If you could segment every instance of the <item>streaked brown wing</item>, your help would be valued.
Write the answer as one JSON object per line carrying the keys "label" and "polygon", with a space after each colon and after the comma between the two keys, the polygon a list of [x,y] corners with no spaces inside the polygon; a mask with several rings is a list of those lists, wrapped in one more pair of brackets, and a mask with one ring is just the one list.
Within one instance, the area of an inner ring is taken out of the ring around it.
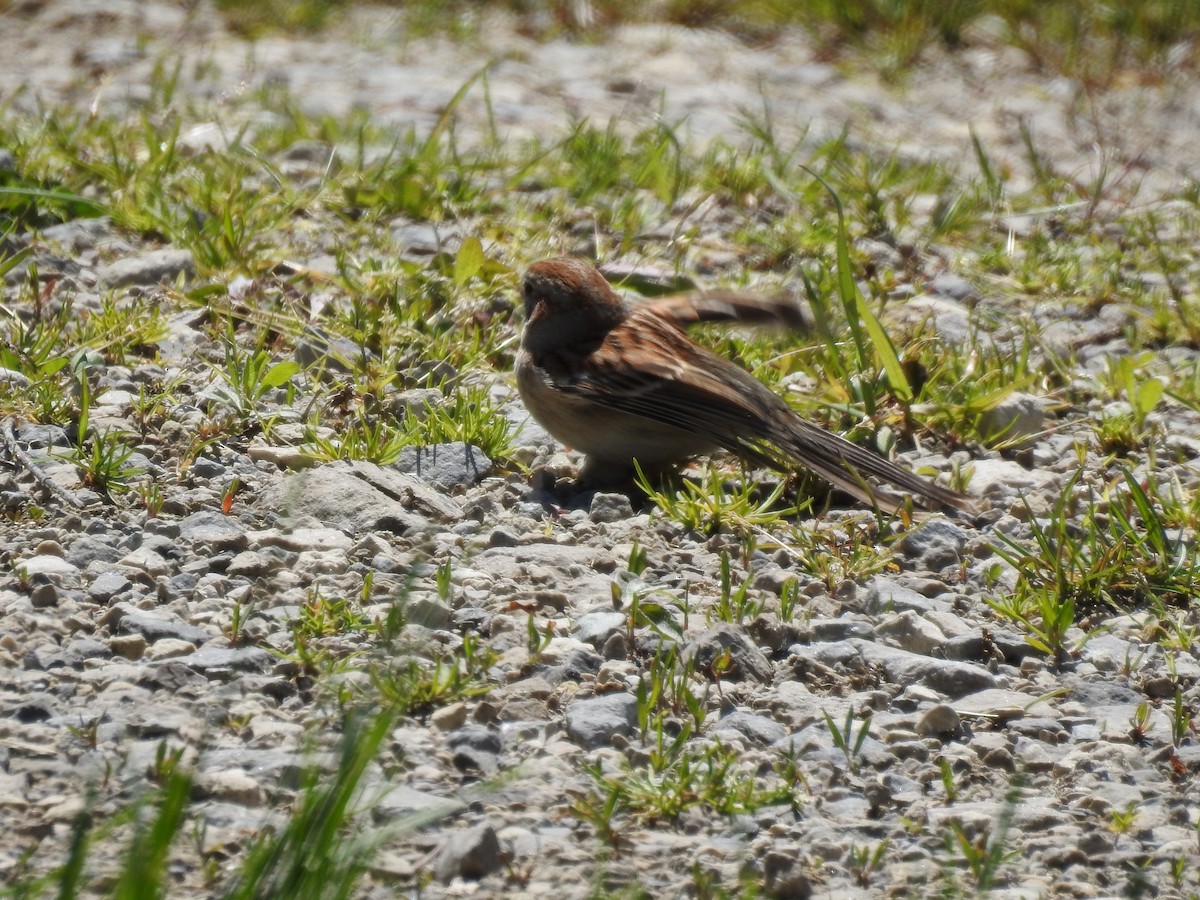
{"label": "streaked brown wing", "polygon": [[712,322],[729,322],[757,326],[776,326],[798,331],[813,331],[814,323],[811,313],[792,298],[784,295],[762,296],[722,290],[712,291],[697,291],[642,301],[642,304],[657,314],[672,319],[682,325]]}
{"label": "streaked brown wing", "polygon": [[709,437],[712,443],[782,471],[803,465],[861,501],[895,509],[901,500],[869,486],[864,478],[874,476],[945,506],[974,511],[969,499],[931,482],[800,417],[781,398],[739,366],[691,342],[677,326],[648,309],[637,309],[586,357],[586,368],[570,368],[562,357],[545,361],[545,369],[558,389],[605,406]]}

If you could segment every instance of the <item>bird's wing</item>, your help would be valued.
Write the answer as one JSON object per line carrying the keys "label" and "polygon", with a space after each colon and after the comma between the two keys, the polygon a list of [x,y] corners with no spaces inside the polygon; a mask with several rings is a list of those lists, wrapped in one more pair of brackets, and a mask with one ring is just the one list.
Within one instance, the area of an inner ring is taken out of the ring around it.
{"label": "bird's wing", "polygon": [[784,294],[762,296],[722,290],[683,293],[642,301],[643,305],[658,315],[669,318],[684,326],[709,322],[723,322],[759,326],[779,326],[795,331],[813,332],[816,323],[811,313],[793,298]]}
{"label": "bird's wing", "polygon": [[679,327],[648,309],[636,309],[588,353],[573,355],[574,365],[566,355],[553,354],[542,360],[542,367],[556,388],[582,399],[711,438],[712,443],[785,472],[800,464],[861,501],[894,510],[902,499],[870,486],[865,478],[874,476],[941,505],[972,512],[975,505],[967,498],[900,467],[800,417],[779,396],[739,366],[693,343]]}

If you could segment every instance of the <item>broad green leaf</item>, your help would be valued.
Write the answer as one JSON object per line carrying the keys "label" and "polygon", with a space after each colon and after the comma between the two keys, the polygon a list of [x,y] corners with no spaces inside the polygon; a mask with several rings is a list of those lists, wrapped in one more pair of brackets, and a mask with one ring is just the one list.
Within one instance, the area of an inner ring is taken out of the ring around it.
{"label": "broad green leaf", "polygon": [[261,383],[264,388],[274,388],[284,384],[301,371],[300,365],[294,361],[289,361],[274,365],[268,370]]}
{"label": "broad green leaf", "polygon": [[1139,386],[1131,397],[1137,412],[1143,416],[1153,411],[1160,401],[1165,389],[1163,384],[1158,378],[1149,378]]}
{"label": "broad green leaf", "polygon": [[475,236],[471,236],[464,241],[459,250],[455,259],[453,277],[456,286],[461,288],[469,279],[479,273],[486,261],[480,240]]}
{"label": "broad green leaf", "polygon": [[25,247],[10,255],[0,259],[0,277],[2,277],[17,266],[19,263],[32,253],[33,247]]}

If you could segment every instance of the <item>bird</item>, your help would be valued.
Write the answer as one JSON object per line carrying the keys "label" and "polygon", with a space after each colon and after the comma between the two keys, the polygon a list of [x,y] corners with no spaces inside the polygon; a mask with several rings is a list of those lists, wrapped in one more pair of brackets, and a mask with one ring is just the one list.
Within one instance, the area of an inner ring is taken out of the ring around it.
{"label": "bird", "polygon": [[557,440],[587,456],[583,474],[630,472],[634,463],[653,469],[724,449],[752,463],[786,473],[804,467],[859,501],[892,513],[906,506],[904,497],[868,483],[870,476],[922,498],[925,505],[974,514],[977,510],[970,498],[920,476],[802,417],[783,399],[742,367],[694,342],[684,329],[696,323],[725,322],[803,326],[808,321],[798,305],[785,298],[758,297],[726,291],[687,294],[635,302],[624,300],[593,265],[578,257],[559,257],[531,263],[521,281],[524,323],[515,363],[517,389],[529,413]]}

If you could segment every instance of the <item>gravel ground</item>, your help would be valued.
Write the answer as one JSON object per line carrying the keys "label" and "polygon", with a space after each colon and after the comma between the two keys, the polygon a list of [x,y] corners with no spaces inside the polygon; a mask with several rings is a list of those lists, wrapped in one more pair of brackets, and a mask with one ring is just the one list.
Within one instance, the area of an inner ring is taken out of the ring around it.
{"label": "gravel ground", "polygon": [[[16,872],[20,855],[40,840],[52,860],[92,789],[102,816],[135,796],[164,740],[196,769],[193,814],[207,829],[172,870],[178,898],[208,896],[200,856],[220,861],[285,812],[330,701],[269,650],[289,642],[289,625],[315,587],[326,597],[359,595],[367,571],[374,580],[362,614],[383,616],[414,574],[398,655],[480,638],[497,655],[487,674],[493,690],[401,723],[367,778],[377,824],[427,815],[432,823],[388,843],[365,879],[364,896],[427,896],[581,896],[638,884],[654,896],[700,895],[705,878],[734,892],[745,871],[772,897],[905,896],[972,882],[964,851],[945,848],[948,833],[981,846],[1007,822],[1008,859],[993,895],[1008,897],[1186,896],[1198,889],[1196,742],[1173,747],[1168,710],[1176,683],[1195,707],[1200,667],[1193,650],[1166,657],[1135,616],[1116,619],[1065,667],[1055,667],[986,608],[994,536],[1020,532],[1025,505],[1044,512],[1076,468],[1068,428],[1033,441],[1020,460],[980,457],[970,491],[994,506],[977,524],[932,517],[895,544],[893,562],[868,579],[833,583],[800,576],[800,613],[786,623],[777,613],[794,562],[786,550],[757,554],[735,573],[765,612],[735,625],[705,621],[720,599],[721,552],[739,553],[736,538],[698,536],[613,494],[566,498],[554,490],[579,464],[525,418],[512,397],[518,455],[534,464],[535,476],[506,474],[461,444],[430,448],[394,467],[342,463],[289,473],[281,448],[250,442],[198,459],[185,483],[168,482],[160,516],[100,502],[50,450],[70,443],[56,426],[18,425],[14,441],[85,507],[42,496],[26,468],[5,462],[0,479],[6,502],[36,495],[49,511],[42,523],[0,524],[0,550],[12,565],[0,578],[0,872]],[[618,28],[604,43],[534,42],[501,25],[489,31],[491,103],[502,131],[513,136],[559,131],[571,115],[638,125],[659,114],[682,121],[695,142],[728,133],[743,110],[769,106],[780,129],[815,140],[838,133],[918,159],[969,160],[969,125],[1019,181],[1026,164],[1017,122],[1026,120],[1057,167],[1085,176],[1106,161],[1138,185],[1134,202],[1147,202],[1199,176],[1200,90],[1184,75],[1150,86],[1129,82],[1099,96],[1030,73],[1016,52],[983,48],[929,61],[900,89],[818,59],[799,35],[753,49],[726,35],[653,27]],[[251,46],[225,33],[210,5],[33,0],[8,4],[0,37],[0,93],[27,111],[39,100],[91,106],[116,117],[136,108],[158,53],[168,46],[184,61],[182,91],[212,101],[266,83],[284,85],[314,111],[341,115],[362,108],[379,120],[426,129],[482,57],[479,46],[405,38],[385,9],[365,9],[321,39],[266,38]],[[695,662],[694,687],[711,705],[696,746],[733,748],[738,772],[769,784],[781,759],[799,767],[798,801],[727,815],[689,810],[669,824],[627,821],[611,847],[568,809],[594,785],[585,764],[609,774],[648,758],[639,736],[635,690],[653,655],[653,634],[627,635],[627,609],[614,609],[613,584],[665,591],[692,604],[680,645]],[[190,268],[186,253],[143,246],[104,223],[71,222],[45,233],[38,253],[70,257],[81,290],[154,291],[161,278]],[[107,368],[94,420],[135,429],[130,411],[140,385],[178,373],[202,388],[213,374],[195,353],[204,335],[178,317],[155,365]],[[1039,309],[1042,331],[1082,347],[1081,366],[1124,351],[1119,313],[1084,321]],[[171,445],[199,419],[182,403],[139,451],[148,472],[168,471]],[[966,299],[949,271],[937,301],[965,318]],[[1200,443],[1200,421],[1180,413],[1170,421],[1175,441]],[[484,104],[471,94],[458,113],[462,132],[483,127]],[[848,753],[837,742],[849,712],[854,733],[870,718],[869,736]],[[528,609],[556,627],[533,649],[527,636]],[[231,642],[228,623],[253,600],[244,640]],[[1026,397],[1031,435],[1043,430],[1046,406]],[[853,512],[833,510],[822,528],[852,529]],[[435,591],[432,572],[452,558],[450,588]],[[645,571],[627,573],[634,542],[647,553]],[[229,515],[219,509],[234,477],[242,486]],[[1131,728],[1143,700],[1155,705],[1144,730]],[[887,841],[874,870],[858,855]],[[949,460],[930,451],[919,462],[948,471]],[[285,426],[297,414],[273,396]],[[338,679],[351,689],[359,675],[351,666]],[[1128,828],[1113,827],[1127,809],[1137,812]],[[1169,869],[1182,859],[1181,887]]]}

